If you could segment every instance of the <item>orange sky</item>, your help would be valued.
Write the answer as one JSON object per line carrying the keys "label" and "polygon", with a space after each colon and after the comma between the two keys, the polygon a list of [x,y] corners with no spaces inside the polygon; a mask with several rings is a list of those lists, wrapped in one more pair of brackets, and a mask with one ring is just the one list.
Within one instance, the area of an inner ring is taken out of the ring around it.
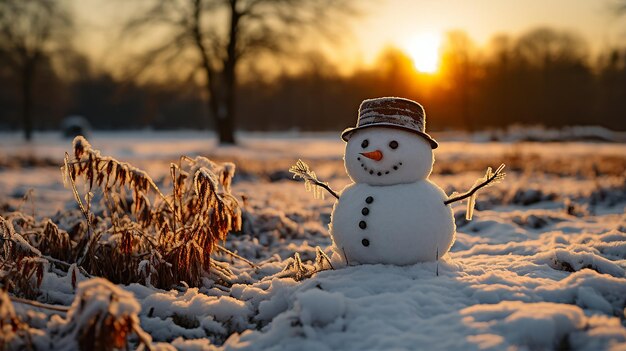
{"label": "orange sky", "polygon": [[[517,35],[531,28],[544,25],[560,29],[574,30],[584,37],[594,51],[614,45],[626,43],[626,16],[618,18],[609,10],[615,0],[432,0],[383,0],[379,1],[356,1],[363,10],[363,16],[351,21],[348,27],[353,32],[337,46],[324,49],[343,62],[345,67],[372,62],[380,50],[386,46],[392,45],[407,50],[416,37],[425,35],[440,35],[446,31],[454,29],[464,30],[479,45],[486,44],[495,33],[505,33]],[[114,62],[117,55],[106,43],[115,40],[111,29],[125,20],[125,15],[132,14],[132,6],[127,2],[116,0],[67,0],[72,3],[82,29],[79,39],[80,45],[101,63]]]}
{"label": "orange sky", "polygon": [[613,0],[425,0],[421,1],[401,0],[387,0],[373,6],[377,9],[355,26],[355,35],[359,40],[362,52],[366,59],[371,59],[384,43],[394,43],[402,46],[419,32],[432,32],[439,33],[454,29],[462,29],[480,45],[485,44],[495,33],[519,34],[533,27],[547,25],[560,29],[574,30],[584,37],[595,50],[611,44],[626,42],[626,17],[616,18],[610,10]]}

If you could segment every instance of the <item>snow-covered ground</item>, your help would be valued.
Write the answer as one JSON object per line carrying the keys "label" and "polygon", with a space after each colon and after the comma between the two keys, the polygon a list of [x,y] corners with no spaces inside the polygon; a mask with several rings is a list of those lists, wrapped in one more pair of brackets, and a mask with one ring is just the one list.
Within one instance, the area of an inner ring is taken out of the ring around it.
{"label": "snow-covered ground", "polygon": [[[325,248],[330,245],[327,227],[334,199],[315,200],[300,183],[292,181],[286,171],[299,157],[310,164],[319,176],[338,191],[349,182],[341,161],[344,145],[337,134],[311,135],[283,134],[242,134],[240,147],[218,148],[212,138],[201,132],[96,133],[89,139],[96,150],[146,169],[158,183],[168,175],[170,162],[177,162],[179,155],[205,155],[218,160],[233,160],[239,169],[232,190],[242,201],[245,212],[243,232],[230,235],[225,246],[261,266],[255,270],[239,260],[232,261],[236,284],[225,290],[213,286],[165,291],[136,284],[120,287],[132,293],[140,305],[139,320],[142,328],[157,342],[167,342],[179,349],[278,350],[555,349],[626,349],[626,144],[570,142],[532,143],[471,142],[458,138],[441,138],[432,179],[449,193],[466,190],[488,165],[508,164],[506,181],[480,193],[472,222],[464,221],[464,204],[456,204],[457,238],[450,254],[435,262],[404,266],[366,265],[320,272],[300,282],[279,276],[296,252],[304,260],[314,260],[317,246]],[[64,189],[58,167],[65,152],[70,150],[70,142],[52,133],[37,136],[35,144],[22,144],[18,135],[0,134],[0,211],[15,210],[49,216],[74,206],[70,190]],[[70,279],[58,272],[45,274],[40,302],[70,305],[75,295]],[[16,311],[41,326],[54,324],[44,309],[35,314],[32,307],[16,304]]]}

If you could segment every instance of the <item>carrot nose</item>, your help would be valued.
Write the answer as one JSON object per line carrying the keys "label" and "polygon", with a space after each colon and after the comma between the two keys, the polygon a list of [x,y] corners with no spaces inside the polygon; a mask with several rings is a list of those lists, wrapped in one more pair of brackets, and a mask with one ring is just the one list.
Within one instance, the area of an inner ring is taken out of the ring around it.
{"label": "carrot nose", "polygon": [[376,161],[380,161],[383,157],[383,153],[379,150],[376,150],[374,151],[362,153],[360,154],[368,158],[372,159]]}

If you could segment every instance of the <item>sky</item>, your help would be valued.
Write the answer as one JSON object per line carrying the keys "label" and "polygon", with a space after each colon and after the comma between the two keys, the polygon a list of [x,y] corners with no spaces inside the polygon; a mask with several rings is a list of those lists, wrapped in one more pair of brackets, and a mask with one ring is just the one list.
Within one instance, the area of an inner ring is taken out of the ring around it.
{"label": "sky", "polygon": [[[377,0],[366,1],[360,0],[355,3],[361,8],[362,15],[348,21],[346,34],[333,48],[326,47],[325,51],[334,53],[348,64],[367,64],[374,61],[380,50],[388,46],[395,46],[408,51],[417,39],[424,36],[440,36],[447,31],[459,29],[464,31],[480,46],[487,44],[495,34],[503,33],[516,36],[532,28],[544,26],[574,31],[583,37],[594,51],[626,43],[626,15],[618,18],[610,9],[616,0]],[[113,40],[112,29],[132,12],[129,4],[122,1],[90,0],[70,0],[73,5],[83,31],[78,39],[90,55],[106,61],[116,54],[105,44]]]}
{"label": "sky", "polygon": [[460,29],[464,31],[480,46],[487,44],[495,34],[504,33],[514,36],[521,34],[530,29],[546,25],[554,28],[574,31],[583,37],[594,51],[626,42],[626,16],[619,18],[611,10],[614,0],[451,0],[385,0],[369,6],[372,10],[353,25],[354,36],[360,45],[357,52],[362,55],[365,62],[371,62],[381,48],[390,45],[406,48],[411,46],[411,41],[425,33],[441,34],[451,30]]}

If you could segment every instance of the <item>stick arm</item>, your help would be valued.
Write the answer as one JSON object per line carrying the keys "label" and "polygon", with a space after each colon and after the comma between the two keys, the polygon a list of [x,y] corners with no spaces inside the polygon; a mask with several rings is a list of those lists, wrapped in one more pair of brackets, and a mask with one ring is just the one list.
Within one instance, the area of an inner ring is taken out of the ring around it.
{"label": "stick arm", "polygon": [[443,202],[446,205],[456,202],[461,201],[472,196],[480,189],[496,183],[502,180],[506,174],[502,172],[505,166],[504,164],[501,164],[495,172],[491,173],[491,168],[489,168],[486,175],[484,179],[481,183],[475,185],[468,191],[464,193],[448,199]]}
{"label": "stick arm", "polygon": [[323,188],[327,191],[333,196],[337,199],[339,199],[339,195],[326,183],[320,181],[316,179],[317,180],[311,180],[312,183]]}
{"label": "stick arm", "polygon": [[[293,178],[300,178],[304,180],[308,190],[313,189],[316,198],[318,194],[316,188],[322,188],[329,192],[333,196],[337,199],[339,199],[339,195],[332,189],[328,183],[320,181],[315,174],[309,167],[306,163],[299,159],[296,164],[289,169],[289,172],[293,174]],[[313,186],[310,188],[308,187]]]}

